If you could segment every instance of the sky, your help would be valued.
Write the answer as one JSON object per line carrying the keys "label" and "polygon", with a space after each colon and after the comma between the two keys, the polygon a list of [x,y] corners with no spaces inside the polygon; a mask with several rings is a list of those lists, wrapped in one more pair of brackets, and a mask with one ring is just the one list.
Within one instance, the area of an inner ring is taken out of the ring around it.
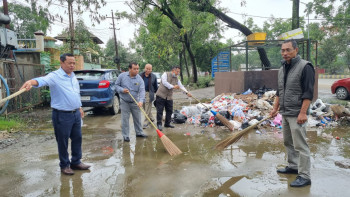
{"label": "sky", "polygon": [[[219,7],[227,8],[228,12],[227,15],[242,23],[249,17],[253,18],[255,24],[262,27],[264,21],[266,21],[269,17],[273,16],[276,18],[285,18],[283,19],[291,18],[292,14],[292,0],[246,0],[246,5],[242,7],[241,4],[241,0],[220,0]],[[93,34],[99,37],[105,44],[111,38],[113,38],[112,19],[107,19],[98,24],[92,25],[91,20],[86,12],[82,17],[85,23]],[[115,20],[117,30],[116,33],[118,42],[120,42],[124,45],[127,46],[130,40],[133,39],[137,27],[135,24],[129,23],[127,19]],[[106,14],[111,18],[111,10],[121,12],[125,11],[132,14],[132,10],[126,5],[126,2],[131,0],[106,0],[107,5],[100,9],[100,13]],[[47,36],[55,37],[61,33],[64,28],[68,27],[68,15],[64,15],[63,24],[59,21],[54,22],[51,29],[47,34]],[[61,5],[58,0],[53,0],[53,4],[50,8],[50,13],[54,15],[57,14],[63,15],[64,11],[67,10],[67,5]],[[232,29],[228,29],[223,32],[224,37],[223,42],[230,38],[234,40],[237,40],[239,34],[238,30]],[[307,17],[304,11],[306,7],[304,4],[312,1],[313,0],[301,0],[300,9],[300,16],[304,16]],[[8,2],[24,2],[24,0],[8,0]],[[38,0],[36,1],[43,5],[47,2],[44,0]],[[75,14],[75,20],[78,18]],[[101,45],[103,48],[105,45]]]}

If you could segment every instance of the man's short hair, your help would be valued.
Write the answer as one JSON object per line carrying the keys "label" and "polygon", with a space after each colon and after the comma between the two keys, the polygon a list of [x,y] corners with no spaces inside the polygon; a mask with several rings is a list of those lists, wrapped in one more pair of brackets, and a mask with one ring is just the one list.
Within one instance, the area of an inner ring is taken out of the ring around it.
{"label": "man's short hair", "polygon": [[293,48],[295,49],[298,48],[297,42],[293,39],[289,39],[284,41],[283,40],[283,44],[291,42],[289,43],[291,43]]}
{"label": "man's short hair", "polygon": [[74,55],[70,53],[65,53],[61,55],[60,58],[61,61],[63,62],[67,61],[66,60],[67,55],[69,57],[74,57]]}
{"label": "man's short hair", "polygon": [[178,66],[173,66],[172,69],[173,70],[178,69],[182,69]]}
{"label": "man's short hair", "polygon": [[132,65],[138,65],[138,63],[134,62],[130,62],[128,67],[129,67],[130,70],[132,67]]}

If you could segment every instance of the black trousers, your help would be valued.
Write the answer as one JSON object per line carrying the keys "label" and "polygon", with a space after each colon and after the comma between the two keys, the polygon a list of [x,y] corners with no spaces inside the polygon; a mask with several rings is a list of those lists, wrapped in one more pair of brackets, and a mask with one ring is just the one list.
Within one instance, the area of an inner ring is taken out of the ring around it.
{"label": "black trousers", "polygon": [[163,111],[165,107],[166,114],[165,123],[164,125],[169,125],[171,121],[171,116],[173,112],[173,100],[170,100],[164,99],[158,96],[156,96],[155,105],[156,105],[157,113],[157,125],[162,125],[162,121]]}

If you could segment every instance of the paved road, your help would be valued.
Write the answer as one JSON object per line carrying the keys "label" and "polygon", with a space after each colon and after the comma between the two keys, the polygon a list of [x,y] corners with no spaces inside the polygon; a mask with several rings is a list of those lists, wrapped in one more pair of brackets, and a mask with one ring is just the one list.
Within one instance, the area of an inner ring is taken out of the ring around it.
{"label": "paved road", "polygon": [[[336,96],[331,93],[331,85],[332,85],[334,81],[338,80],[340,79],[319,79],[318,82],[318,94],[319,98],[327,100],[332,99],[336,99]],[[215,97],[215,87],[213,86],[211,87],[190,91],[196,98],[201,99],[211,99]],[[180,103],[187,99],[188,103],[190,101],[186,95],[182,93],[177,91],[174,95],[174,102],[176,102]]]}

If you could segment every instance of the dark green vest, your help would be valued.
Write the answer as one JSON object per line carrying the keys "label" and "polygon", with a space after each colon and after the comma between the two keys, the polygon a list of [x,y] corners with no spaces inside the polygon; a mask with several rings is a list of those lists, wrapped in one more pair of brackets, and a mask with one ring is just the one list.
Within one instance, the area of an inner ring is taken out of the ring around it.
{"label": "dark green vest", "polygon": [[280,68],[278,75],[278,79],[279,101],[280,107],[279,114],[286,116],[293,116],[295,117],[299,115],[303,101],[301,97],[302,97],[302,93],[301,78],[304,67],[309,63],[308,61],[301,59],[299,55],[291,60],[291,67],[288,73],[286,84],[284,88],[284,79],[286,63],[287,62],[283,61],[282,62],[283,67]]}

